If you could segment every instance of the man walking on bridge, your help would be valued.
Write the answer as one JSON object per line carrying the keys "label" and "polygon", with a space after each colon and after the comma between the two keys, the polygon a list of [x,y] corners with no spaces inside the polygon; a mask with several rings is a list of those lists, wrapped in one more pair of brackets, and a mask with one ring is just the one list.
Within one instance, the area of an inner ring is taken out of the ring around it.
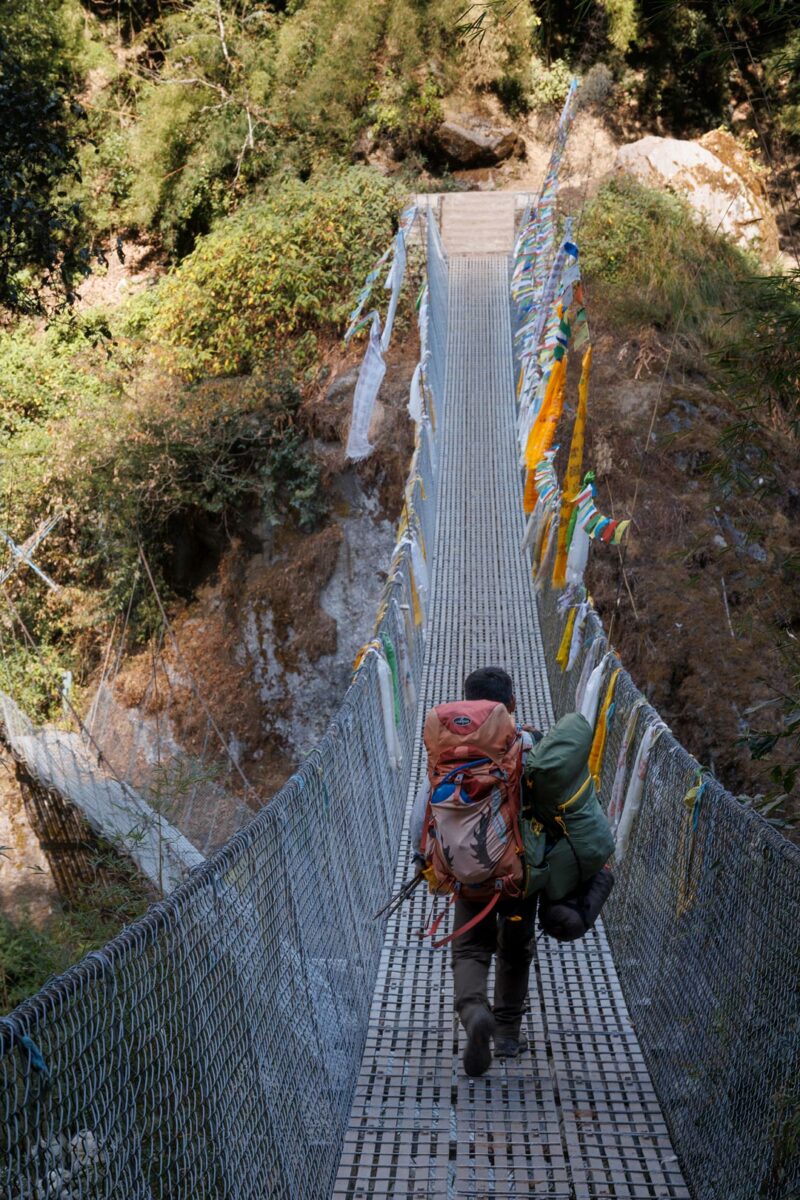
{"label": "man walking on bridge", "polygon": [[[494,1057],[516,1057],[524,1047],[520,1033],[534,944],[538,896],[541,929],[563,942],[583,936],[593,925],[614,882],[606,863],[614,851],[614,838],[598,801],[589,764],[594,729],[580,713],[566,713],[545,735],[515,722],[516,703],[510,676],[499,667],[488,667],[472,672],[465,681],[464,700],[435,706],[425,718],[424,737],[428,758],[428,780],[418,794],[412,811],[411,831],[422,877],[435,894],[450,894],[454,912],[454,931],[431,944],[438,947],[451,943],[456,1008],[467,1035],[463,1066],[470,1077],[484,1074]],[[496,960],[493,1005],[489,1005],[487,983],[493,954]],[[435,937],[449,907],[442,911],[423,936]]]}
{"label": "man walking on bridge", "polygon": [[[510,814],[503,811],[518,803],[523,757],[542,734],[517,725],[513,718],[516,706],[511,677],[499,667],[488,667],[472,672],[464,683],[464,704],[444,705],[430,713],[425,726],[432,785],[426,782],[417,795],[411,820],[411,835],[415,849],[422,846],[427,815],[435,805],[438,842],[446,860],[445,871],[453,869],[453,854],[472,851],[484,868],[491,865],[490,901],[466,895],[468,888],[458,886],[454,898],[454,930],[451,939],[456,1009],[468,1037],[463,1061],[468,1076],[481,1076],[491,1064],[493,1039],[495,1058],[516,1057],[525,1047],[519,1037],[534,947],[537,895],[521,899],[502,893],[499,871],[506,844],[514,852]],[[470,739],[471,762],[448,772],[458,754],[446,732],[442,741],[450,746],[450,760],[437,775],[431,718],[435,715],[458,736],[459,726]],[[458,846],[443,835],[445,808],[457,802],[462,813],[471,800],[478,819],[470,831],[471,840]],[[480,816],[481,785],[475,778],[482,764],[488,765],[489,803]],[[493,1006],[488,1005],[488,976],[493,954],[496,958]],[[482,746],[480,759],[475,757],[474,746]],[[500,771],[507,779],[498,786]],[[470,780],[463,782],[468,766]]]}

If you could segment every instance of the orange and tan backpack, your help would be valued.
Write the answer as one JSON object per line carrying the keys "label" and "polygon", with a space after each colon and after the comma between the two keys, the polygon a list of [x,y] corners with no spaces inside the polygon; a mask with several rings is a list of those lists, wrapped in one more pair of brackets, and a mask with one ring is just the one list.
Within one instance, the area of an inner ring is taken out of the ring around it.
{"label": "orange and tan backpack", "polygon": [[[491,911],[503,896],[520,897],[524,873],[523,843],[519,831],[522,742],[513,717],[501,702],[483,700],[448,703],[431,709],[424,724],[424,740],[428,755],[429,797],[420,848],[426,863],[424,875],[432,891],[487,902],[482,912],[452,935],[432,944],[439,946],[469,929]],[[444,914],[440,915],[427,933],[434,936]]]}

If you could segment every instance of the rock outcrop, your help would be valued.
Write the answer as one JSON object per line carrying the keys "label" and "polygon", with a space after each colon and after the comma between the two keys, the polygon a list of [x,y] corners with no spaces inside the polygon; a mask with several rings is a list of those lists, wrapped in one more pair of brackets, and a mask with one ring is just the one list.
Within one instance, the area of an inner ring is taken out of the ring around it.
{"label": "rock outcrop", "polygon": [[453,167],[464,168],[493,166],[515,155],[524,155],[524,142],[512,126],[497,126],[481,119],[466,115],[458,114],[442,122],[437,132],[437,150]]}
{"label": "rock outcrop", "polygon": [[631,174],[650,186],[667,187],[684,196],[709,227],[729,235],[738,245],[757,253],[768,262],[777,256],[779,248],[777,224],[769,202],[764,184],[747,155],[726,131],[715,130],[694,141],[648,136],[620,148],[616,157],[616,169]]}

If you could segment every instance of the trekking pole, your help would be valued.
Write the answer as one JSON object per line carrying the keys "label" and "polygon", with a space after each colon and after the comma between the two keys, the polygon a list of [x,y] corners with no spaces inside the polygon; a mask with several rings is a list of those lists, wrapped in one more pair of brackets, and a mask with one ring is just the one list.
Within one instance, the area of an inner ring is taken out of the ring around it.
{"label": "trekking pole", "polygon": [[373,915],[374,920],[385,914],[390,917],[411,895],[415,889],[423,879],[423,872],[419,871],[416,875],[402,885],[398,892],[391,896],[389,901]]}

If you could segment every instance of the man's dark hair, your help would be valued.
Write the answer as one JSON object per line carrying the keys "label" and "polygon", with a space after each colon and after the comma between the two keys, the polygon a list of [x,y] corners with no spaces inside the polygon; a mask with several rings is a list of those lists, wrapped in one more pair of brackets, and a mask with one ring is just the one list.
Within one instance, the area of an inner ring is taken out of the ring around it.
{"label": "man's dark hair", "polygon": [[484,667],[472,672],[466,679],[464,685],[464,697],[466,701],[481,700],[490,700],[508,705],[513,697],[513,685],[510,675],[500,667]]}

